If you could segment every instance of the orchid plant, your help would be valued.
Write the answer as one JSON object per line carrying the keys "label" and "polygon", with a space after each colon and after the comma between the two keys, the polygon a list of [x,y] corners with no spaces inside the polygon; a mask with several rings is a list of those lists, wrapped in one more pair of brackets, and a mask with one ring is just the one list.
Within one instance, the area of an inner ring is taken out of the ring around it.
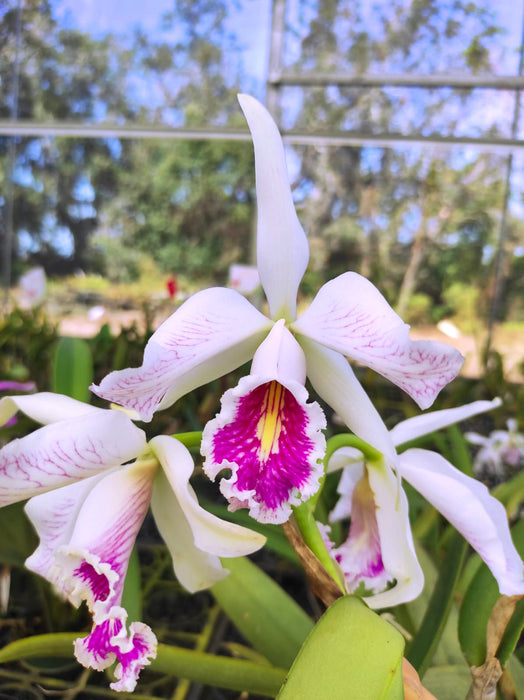
{"label": "orchid plant", "polygon": [[[399,386],[424,410],[459,372],[463,359],[457,350],[437,342],[410,340],[408,328],[370,281],[349,271],[325,284],[301,314],[296,295],[309,258],[307,240],[294,208],[280,133],[268,112],[252,96],[239,96],[254,142],[258,209],[257,258],[260,281],[268,301],[265,315],[234,289],[214,288],[195,293],[158,328],[146,345],[142,366],[112,372],[91,389],[113,405],[105,410],[52,392],[0,399],[0,423],[5,424],[19,411],[44,426],[0,449],[0,507],[29,498],[25,509],[41,540],[25,564],[47,580],[75,606],[85,601],[93,618],[90,634],[73,642],[78,661],[99,671],[117,663],[112,689],[133,691],[140,670],[156,656],[157,640],[151,628],[137,619],[129,624],[122,599],[131,550],[149,507],[171,556],[176,577],[188,591],[195,592],[227,580],[227,559],[249,555],[264,546],[265,538],[255,530],[258,524],[283,525],[320,598],[329,606],[335,599],[349,600],[357,593],[371,609],[389,608],[413,600],[422,590],[424,578],[415,550],[403,480],[412,485],[457,528],[488,566],[504,596],[524,596],[524,568],[511,537],[504,508],[486,489],[437,453],[413,447],[403,451],[404,443],[498,406],[500,401],[484,401],[410,418],[389,431],[357,378],[348,360],[366,365]],[[157,435],[148,440],[136,421],[150,422],[156,412],[170,407],[184,395],[252,360],[250,372],[222,395],[220,412],[198,434],[205,476],[218,479],[231,513],[246,508],[255,529],[221,519],[200,506],[190,481],[195,466],[184,436]],[[342,468],[337,501],[328,521],[351,520],[345,542],[331,542],[329,522],[317,522],[317,507],[326,478]],[[320,398],[339,415],[349,431],[326,440],[327,419],[319,403],[309,398],[306,377]],[[366,629],[379,620],[392,635],[393,629],[365,608]],[[358,618],[363,609],[350,607]]]}
{"label": "orchid plant", "polygon": [[64,597],[77,606],[85,600],[93,616],[93,628],[90,635],[75,642],[75,656],[85,666],[103,670],[118,660],[114,690],[133,691],[139,672],[156,653],[156,638],[149,627],[138,621],[126,626],[127,612],[121,605],[125,576],[135,539],[150,504],[158,527],[169,549],[178,580],[191,592],[208,587],[226,575],[218,557],[236,557],[251,553],[263,546],[265,538],[253,531],[219,519],[200,507],[189,482],[193,469],[192,457],[184,445],[172,437],[159,435],[147,443],[144,432],[122,411],[96,408],[62,395],[45,392],[28,396],[13,396],[0,399],[0,424],[6,423],[18,410],[44,426],[25,437],[7,444],[0,452],[0,506],[28,499],[25,509],[40,538],[40,545],[26,562],[27,567],[50,581]]}

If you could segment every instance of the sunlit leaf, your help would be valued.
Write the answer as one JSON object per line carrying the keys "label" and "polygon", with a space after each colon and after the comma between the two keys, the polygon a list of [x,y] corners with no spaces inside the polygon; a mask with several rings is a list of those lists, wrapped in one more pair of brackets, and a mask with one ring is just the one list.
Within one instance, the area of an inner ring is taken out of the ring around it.
{"label": "sunlit leaf", "polygon": [[88,402],[90,397],[89,386],[93,380],[93,365],[91,351],[86,341],[78,338],[63,337],[58,341],[52,361],[52,390],[57,393],[64,394],[78,400]]}
{"label": "sunlit leaf", "polygon": [[278,700],[368,700],[400,700],[404,697],[402,675],[403,638],[393,627],[368,608],[362,601],[352,596],[346,596],[337,600],[324,614],[307,639],[294,663],[278,696]]}

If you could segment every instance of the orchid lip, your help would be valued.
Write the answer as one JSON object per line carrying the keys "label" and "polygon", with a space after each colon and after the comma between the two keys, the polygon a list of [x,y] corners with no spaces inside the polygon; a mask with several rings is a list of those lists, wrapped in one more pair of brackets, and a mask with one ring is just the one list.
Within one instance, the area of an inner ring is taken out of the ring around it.
{"label": "orchid lip", "polygon": [[318,404],[306,403],[307,393],[304,387],[294,381],[284,385],[275,380],[250,375],[241,379],[237,388],[227,391],[222,400],[222,412],[203,430],[202,451],[206,459],[203,470],[213,480],[223,468],[231,469],[231,477],[222,479],[220,489],[230,502],[230,508],[249,507],[250,515],[261,522],[285,523],[291,512],[291,506],[307,500],[318,488],[323,469],[321,461],[325,448],[325,439],[321,431],[325,426],[325,418]]}

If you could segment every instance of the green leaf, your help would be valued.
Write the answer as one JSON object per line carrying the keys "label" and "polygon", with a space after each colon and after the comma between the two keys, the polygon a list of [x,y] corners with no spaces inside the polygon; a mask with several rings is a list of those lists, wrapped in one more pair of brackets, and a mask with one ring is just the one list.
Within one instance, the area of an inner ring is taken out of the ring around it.
{"label": "green leaf", "polygon": [[448,665],[450,666],[435,666],[427,670],[423,682],[424,686],[440,700],[455,700],[466,697],[472,681],[471,674],[468,668],[463,666]]}
{"label": "green leaf", "polygon": [[439,576],[436,583],[428,606],[421,624],[409,646],[406,656],[418,672],[421,678],[431,662],[433,655],[445,628],[448,617],[452,608],[453,600],[453,592],[461,570],[467,548],[467,544],[458,532],[454,532],[445,557],[439,572]]}
{"label": "green leaf", "polygon": [[514,656],[509,659],[508,668],[516,693],[516,700],[524,700],[524,665],[519,662],[517,658]]}
{"label": "green leaf", "polygon": [[52,391],[69,396],[80,401],[89,402],[90,395],[89,386],[93,380],[93,365],[91,352],[89,346],[85,340],[78,338],[63,337],[58,341],[52,361]]}
{"label": "green leaf", "polygon": [[301,607],[268,576],[246,558],[223,559],[224,566],[231,572],[229,576],[213,586],[211,590],[217,601],[246,639],[273,664],[282,667],[289,668],[306,637],[313,627],[313,623]]}
{"label": "green leaf", "polygon": [[128,621],[139,621],[142,617],[142,599],[141,578],[140,565],[136,545],[132,550],[125,580],[121,605],[128,611]]}
{"label": "green leaf", "polygon": [[[157,655],[148,668],[154,671],[218,687],[272,697],[276,695],[285,677],[285,669],[253,663],[254,662],[216,656],[211,654],[159,644]],[[0,650],[0,664],[30,658],[67,658],[73,656],[73,643],[80,635],[73,633],[39,635],[19,640],[8,645]]]}
{"label": "green leaf", "polygon": [[38,544],[38,538],[23,510],[25,503],[16,503],[0,509],[0,531],[2,534],[0,538],[0,563],[15,566],[22,566],[27,558],[36,548]]}
{"label": "green leaf", "polygon": [[372,611],[358,597],[344,596],[336,601],[324,614],[308,637],[294,663],[278,696],[278,700],[368,700],[403,700],[402,661],[404,642],[402,636],[389,624]]}
{"label": "green leaf", "polygon": [[[469,665],[478,666],[485,662],[486,655],[486,636],[487,624],[493,608],[499,596],[499,589],[496,581],[485,563],[482,563],[467,590],[460,609],[459,618],[459,640],[464,654]],[[514,649],[520,635],[524,621],[524,607],[519,603],[502,639],[497,656],[504,666]],[[511,530],[513,540],[520,555],[524,556],[524,520],[520,520]]]}
{"label": "green leaf", "polygon": [[[416,554],[424,574],[424,589],[416,599],[396,608],[395,613],[396,617],[400,623],[413,634],[419,629],[430,602],[438,577],[438,570],[432,559],[423,547],[416,545]],[[450,609],[448,618],[441,636],[440,641],[432,659],[433,664],[439,666],[446,666],[458,664],[465,664],[463,655],[458,640],[457,628],[458,624],[458,608],[453,604]]]}

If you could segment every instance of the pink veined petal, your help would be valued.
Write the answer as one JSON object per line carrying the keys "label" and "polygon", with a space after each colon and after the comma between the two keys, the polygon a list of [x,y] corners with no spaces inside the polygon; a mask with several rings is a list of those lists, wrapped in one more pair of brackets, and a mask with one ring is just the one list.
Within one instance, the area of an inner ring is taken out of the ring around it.
{"label": "pink veined petal", "polygon": [[130,460],[145,449],[146,443],[144,432],[136,427],[123,412],[109,410],[99,410],[77,417],[45,426],[22,438],[9,443],[0,450],[0,507],[94,475]]}
{"label": "pink veined petal", "polygon": [[351,521],[348,536],[345,542],[337,548],[332,550],[332,555],[342,570],[344,574],[348,590],[351,594],[362,585],[368,590],[376,594],[381,592],[385,589],[392,578],[383,563],[380,538],[375,509],[375,501],[366,474],[354,486],[351,496]]}
{"label": "pink veined petal", "polygon": [[374,494],[376,509],[376,518],[378,527],[383,565],[391,579],[395,579],[395,585],[391,588],[365,599],[369,606],[374,609],[389,607],[412,600],[418,596],[423,588],[424,576],[416,555],[409,520],[409,508],[406,495],[387,463],[368,463],[368,475],[370,487]]}
{"label": "pink veined petal", "polygon": [[40,540],[39,546],[25,562],[27,568],[47,579],[62,591],[60,571],[56,564],[55,554],[61,546],[68,543],[73,532],[77,516],[85,500],[95,485],[107,475],[99,474],[89,478],[34,497],[29,500],[25,507],[26,514],[33,525]]}
{"label": "pink veined petal", "polygon": [[19,410],[35,421],[43,425],[77,417],[91,413],[93,414],[104,410],[76,400],[61,394],[46,392],[40,392],[36,394],[9,396],[0,399],[0,425],[4,425]]}
{"label": "pink veined petal", "polygon": [[330,281],[321,288],[310,306],[291,327],[301,334],[373,369],[387,378],[404,390],[423,408],[429,407],[441,389],[457,375],[463,363],[463,356],[452,347],[434,341],[410,341],[409,328],[393,310],[373,284],[356,273],[348,272]]}
{"label": "pink veined petal", "polygon": [[277,126],[268,112],[258,101],[248,95],[239,95],[238,98],[252,134],[255,156],[258,222],[257,227],[257,260],[260,279],[268,300],[271,318],[277,319],[281,317],[291,320],[296,317],[296,299],[299,284],[308,264],[309,254],[307,240],[296,214],[287,173],[284,148]]}
{"label": "pink veined petal", "polygon": [[491,496],[485,486],[456,469],[441,456],[428,450],[411,449],[400,455],[399,473],[436,508],[442,513],[480,555],[490,569],[498,583],[501,595],[524,595],[524,567],[521,559],[512,542],[505,510],[501,503]]}
{"label": "pink veined petal", "polygon": [[59,573],[61,590],[77,606],[82,600],[86,600],[90,609],[97,615],[120,603],[130,555],[138,532],[149,507],[153,481],[157,465],[151,460],[147,462],[139,462],[114,471],[96,483],[82,504],[77,515],[73,531],[68,541],[56,551],[54,557]]}
{"label": "pink veined petal", "polygon": [[182,585],[192,592],[207,588],[226,576],[228,572],[222,567],[219,557],[229,557],[242,556],[258,550],[265,543],[265,538],[257,533],[232,523],[223,521],[209,513],[199,505],[195,493],[188,481],[195,467],[191,455],[181,443],[169,436],[157,436],[151,440],[150,445],[162,466],[155,478],[152,501],[152,509],[158,528],[170,551],[176,576]]}
{"label": "pink veined petal", "polygon": [[308,500],[318,489],[323,470],[321,461],[325,451],[325,438],[321,431],[327,423],[318,403],[307,403],[307,392],[304,386],[292,380],[283,385],[272,378],[251,375],[241,379],[238,386],[226,392],[222,398],[221,412],[204,428],[201,453],[205,456],[204,471],[213,480],[223,468],[232,469],[231,477],[221,480],[220,489],[230,503],[230,509],[249,508],[249,514],[260,522],[283,523],[289,518],[292,506]]}
{"label": "pink veined petal", "polygon": [[87,637],[77,639],[74,644],[75,655],[78,661],[86,667],[100,670],[106,669],[118,660],[115,675],[118,680],[109,685],[113,690],[131,692],[135,689],[139,672],[156,656],[157,648],[157,640],[151,629],[146,625],[140,622],[134,622],[126,629],[127,612],[119,606],[113,606],[104,617],[95,622],[93,629]]}
{"label": "pink veined petal", "polygon": [[271,322],[235,290],[212,288],[197,293],[191,297],[162,324],[147,343],[142,366],[112,372],[103,379],[99,386],[92,385],[91,390],[101,397],[136,411],[142,420],[149,421],[156,410],[168,407],[185,394],[236,368],[251,358],[256,348],[271,326]]}
{"label": "pink veined petal", "polygon": [[499,407],[502,403],[501,399],[497,398],[491,401],[478,401],[451,409],[446,409],[419,415],[401,422],[390,431],[390,435],[393,441],[396,446],[443,428],[467,419],[473,416]]}
{"label": "pink veined petal", "polygon": [[345,423],[356,435],[386,456],[394,463],[397,457],[395,450],[387,429],[380,416],[356,377],[347,360],[341,355],[319,344],[304,337],[300,337],[299,342],[305,353],[307,365],[307,374],[315,390],[341,417]]}

